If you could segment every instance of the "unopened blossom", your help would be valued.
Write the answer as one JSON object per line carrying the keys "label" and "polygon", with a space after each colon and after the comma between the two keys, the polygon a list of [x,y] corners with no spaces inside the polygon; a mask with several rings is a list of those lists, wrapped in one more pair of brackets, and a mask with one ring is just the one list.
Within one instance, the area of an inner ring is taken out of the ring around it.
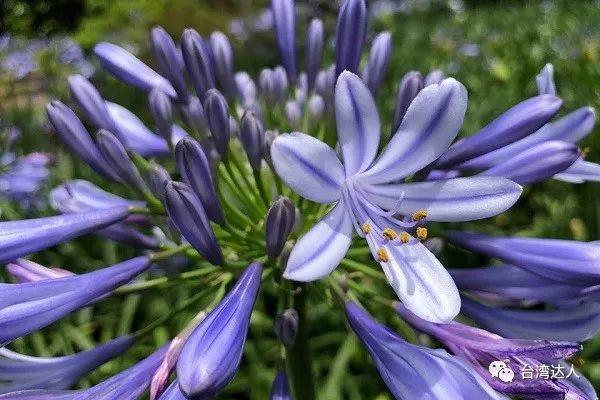
{"label": "unopened blossom", "polygon": [[270,400],[291,400],[290,390],[288,380],[286,375],[284,371],[279,371],[274,379],[273,384],[271,389]]}

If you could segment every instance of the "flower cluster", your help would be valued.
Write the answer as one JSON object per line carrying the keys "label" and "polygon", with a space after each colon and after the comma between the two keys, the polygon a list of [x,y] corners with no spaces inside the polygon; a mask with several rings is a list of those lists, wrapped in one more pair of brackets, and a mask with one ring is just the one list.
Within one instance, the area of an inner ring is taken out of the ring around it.
{"label": "flower cluster", "polygon": [[[385,80],[393,48],[390,32],[376,34],[361,66],[367,35],[367,10],[365,0],[345,0],[339,10],[335,38],[335,64],[323,67],[325,35],[323,22],[315,18],[308,24],[303,69],[298,59],[294,0],[272,0],[270,15],[282,65],[264,69],[255,77],[236,69],[232,45],[221,31],[204,38],[192,29],[183,32],[179,46],[162,27],[152,29],[150,40],[158,72],[115,43],[100,43],[93,49],[103,68],[121,81],[147,93],[153,129],[124,106],[104,99],[93,83],[79,74],[67,80],[78,114],[66,103],[55,99],[47,107],[48,118],[57,135],[78,158],[106,180],[128,189],[132,198],[118,197],[83,179],[65,182],[51,191],[50,202],[60,215],[0,223],[0,260],[18,283],[0,283],[0,345],[4,345],[47,326],[75,310],[101,302],[115,292],[135,292],[151,288],[164,289],[181,280],[205,277],[210,300],[177,336],[136,365],[88,389],[72,390],[78,378],[132,346],[183,308],[199,307],[196,295],[148,326],[85,352],[51,359],[32,358],[3,348],[0,353],[0,399],[138,399],[149,387],[151,399],[209,399],[224,390],[237,373],[261,286],[277,299],[270,312],[280,349],[271,399],[315,399],[307,333],[309,293],[323,292],[345,311],[349,324],[370,355],[392,395],[399,399],[503,399],[513,395],[534,399],[593,399],[597,397],[585,378],[501,381],[488,374],[487,366],[495,361],[534,366],[571,357],[600,329],[598,293],[600,262],[599,244],[547,239],[493,237],[477,233],[450,231],[446,236],[453,244],[503,261],[506,265],[474,269],[447,270],[438,259],[439,241],[429,238],[428,223],[482,220],[502,213],[517,203],[524,186],[554,178],[570,182],[599,181],[600,166],[586,161],[575,143],[590,132],[596,119],[592,108],[582,108],[551,122],[563,103],[556,95],[550,64],[537,77],[539,94],[515,105],[477,132],[456,141],[467,109],[468,95],[465,85],[435,69],[426,75],[409,71],[399,83],[393,119],[383,123],[374,100]],[[21,258],[89,233],[138,249],[141,255],[108,267],[81,274],[44,266]],[[364,306],[391,305],[404,321],[442,343],[451,353],[410,343],[371,317]],[[167,264],[181,264],[176,276],[152,279],[146,271]],[[453,321],[461,312],[490,332]],[[383,125],[392,126],[392,135],[385,134]]]}

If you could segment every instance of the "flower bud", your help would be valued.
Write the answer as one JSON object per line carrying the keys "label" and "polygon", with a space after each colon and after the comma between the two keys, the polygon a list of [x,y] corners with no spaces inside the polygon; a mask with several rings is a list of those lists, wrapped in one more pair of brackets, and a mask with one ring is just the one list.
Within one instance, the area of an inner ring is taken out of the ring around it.
{"label": "flower bud", "polygon": [[240,139],[243,147],[248,157],[249,162],[254,172],[260,171],[261,163],[263,157],[264,129],[260,119],[251,111],[246,111],[241,119],[240,134]]}
{"label": "flower bud", "polygon": [[310,96],[308,103],[308,110],[311,122],[315,122],[321,119],[325,110],[325,103],[321,95],[315,95]]}
{"label": "flower bud", "polygon": [[116,132],[115,125],[104,100],[98,91],[90,81],[81,75],[71,75],[68,80],[71,95],[79,107],[87,116],[92,123],[98,128],[110,130]]}
{"label": "flower bud", "polygon": [[384,79],[388,69],[391,56],[392,49],[391,34],[388,32],[380,32],[373,40],[368,62],[362,74],[362,78],[365,83],[371,92],[375,97]]}
{"label": "flower bud", "polygon": [[187,71],[193,86],[199,99],[203,99],[206,91],[215,87],[215,81],[209,47],[195,30],[191,29],[186,29],[182,36],[182,41],[181,45],[183,57]]}
{"label": "flower bud", "polygon": [[302,122],[302,111],[300,105],[295,101],[287,101],[285,107],[285,113],[286,119],[292,128],[296,130],[300,129]]}
{"label": "flower bud", "polygon": [[335,48],[336,52],[335,56],[336,64],[335,77],[339,76],[345,69],[356,74],[364,46],[366,34],[367,17],[365,0],[345,0],[340,9],[337,22]]}
{"label": "flower bud", "polygon": [[277,103],[283,104],[287,96],[289,86],[289,82],[284,69],[280,65],[273,70],[273,84],[272,89],[274,98]]}
{"label": "flower bud", "polygon": [[261,264],[254,263],[247,267],[229,293],[209,315],[202,321],[185,342],[178,359],[177,366],[177,373],[180,389],[187,398],[194,399],[205,399],[213,397],[225,387],[233,378],[239,367],[248,330],[252,311],[259,288],[262,272]]}
{"label": "flower bud", "polygon": [[178,98],[184,104],[188,102],[189,96],[185,82],[183,72],[183,68],[180,53],[171,36],[161,27],[154,27],[151,32],[151,46],[159,68],[163,76],[167,78],[175,90]]}
{"label": "flower bud", "polygon": [[398,87],[396,99],[396,105],[393,122],[392,134],[396,133],[410,105],[419,92],[423,89],[424,83],[422,75],[417,71],[410,71],[404,75]]}
{"label": "flower bud", "polygon": [[536,82],[538,90],[538,94],[542,95],[543,94],[556,95],[556,90],[554,80],[554,69],[552,64],[548,62],[541,71],[536,77]]}
{"label": "flower bud", "polygon": [[207,121],[215,146],[221,157],[226,158],[228,154],[230,134],[230,116],[227,102],[221,93],[215,89],[210,89],[206,94],[204,105],[205,114]]}
{"label": "flower bud", "polygon": [[279,371],[276,376],[271,389],[271,395],[270,400],[291,400],[290,390],[288,380],[286,375],[284,371]]}
{"label": "flower bud", "polygon": [[295,208],[292,202],[286,197],[279,197],[271,206],[267,214],[265,226],[266,236],[267,255],[273,259],[277,258],[280,254],[295,223]]}
{"label": "flower bud", "polygon": [[288,80],[294,84],[296,80],[296,55],[295,32],[295,19],[294,0],[272,0],[271,7],[273,18],[275,38],[277,42],[282,62],[286,71]]}
{"label": "flower bud", "polygon": [[142,191],[146,189],[145,183],[121,142],[110,132],[102,129],[98,131],[97,140],[100,151],[106,160],[114,169],[126,184],[135,189]]}
{"label": "flower bud", "polygon": [[233,51],[230,43],[226,35],[221,32],[216,31],[211,34],[210,39],[210,44],[214,60],[215,70],[216,77],[224,94],[229,97],[235,95],[234,65],[233,60]]}
{"label": "flower bud", "polygon": [[173,121],[171,100],[166,94],[158,89],[154,89],[150,92],[149,99],[149,106],[151,114],[156,124],[157,129],[159,133],[166,141],[170,143],[172,136],[172,131]]}
{"label": "flower bud", "polygon": [[298,330],[299,319],[297,311],[293,309],[288,309],[281,314],[276,317],[274,323],[274,330],[278,338],[284,346],[289,347],[293,345],[295,341]]}
{"label": "flower bud", "polygon": [[242,103],[243,107],[247,108],[257,103],[257,90],[256,85],[254,81],[247,72],[244,71],[236,73],[235,77],[237,92],[240,99]]}
{"label": "flower bud", "polygon": [[177,229],[188,242],[208,261],[214,265],[223,265],[223,257],[210,223],[200,200],[189,186],[183,183],[171,181],[165,186],[165,204],[166,210],[171,220]]}
{"label": "flower bud", "polygon": [[307,73],[307,91],[309,94],[314,87],[317,75],[322,59],[324,40],[324,31],[323,22],[319,19],[312,19],[308,27],[306,44],[307,52]]}
{"label": "flower bud", "polygon": [[441,83],[445,78],[445,74],[440,70],[431,70],[433,71],[429,72],[425,78],[424,82],[424,86],[426,87],[430,85],[437,84]]}
{"label": "flower bud", "polygon": [[207,215],[211,220],[222,225],[225,221],[216,192],[211,173],[210,165],[203,149],[199,143],[190,137],[187,137],[180,140],[176,147],[175,152],[176,161],[178,169],[184,182],[189,185],[200,200]]}
{"label": "flower bud", "polygon": [[150,168],[148,174],[148,182],[150,191],[159,199],[164,201],[165,191],[165,186],[171,179],[170,175],[167,170],[160,165],[151,160]]}
{"label": "flower bud", "polygon": [[184,105],[178,105],[178,109],[181,116],[185,123],[190,127],[196,132],[201,135],[205,133],[207,126],[206,117],[205,119],[204,109],[202,104],[196,96],[190,96],[188,104]]}

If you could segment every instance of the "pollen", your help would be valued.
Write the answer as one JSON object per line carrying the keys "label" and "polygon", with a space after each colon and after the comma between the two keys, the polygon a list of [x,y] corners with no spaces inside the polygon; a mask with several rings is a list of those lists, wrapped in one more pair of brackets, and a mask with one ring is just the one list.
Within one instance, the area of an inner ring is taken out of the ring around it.
{"label": "pollen", "polygon": [[400,241],[404,244],[405,244],[409,242],[411,237],[410,236],[407,232],[402,232],[400,235]]}
{"label": "pollen", "polygon": [[412,220],[415,221],[419,221],[424,220],[427,216],[427,212],[424,210],[420,210],[415,212],[412,214]]}
{"label": "pollen", "polygon": [[424,240],[427,239],[428,232],[426,228],[422,227],[418,227],[416,230],[416,234],[417,236],[420,240]]}
{"label": "pollen", "polygon": [[372,228],[370,224],[368,223],[364,223],[361,228],[365,234],[369,234],[370,233]]}
{"label": "pollen", "polygon": [[377,251],[377,255],[379,259],[380,262],[388,262],[389,260],[389,255],[387,251],[383,248],[379,248]]}
{"label": "pollen", "polygon": [[397,238],[398,236],[398,235],[394,230],[390,228],[385,228],[382,233],[383,237],[391,241]]}

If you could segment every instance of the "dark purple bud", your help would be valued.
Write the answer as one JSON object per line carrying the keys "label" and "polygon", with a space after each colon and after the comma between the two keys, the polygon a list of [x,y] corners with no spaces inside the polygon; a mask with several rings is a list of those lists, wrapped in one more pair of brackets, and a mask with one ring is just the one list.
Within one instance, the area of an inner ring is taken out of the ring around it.
{"label": "dark purple bud", "polygon": [[261,162],[263,157],[264,129],[260,119],[251,111],[246,111],[241,119],[240,132],[240,140],[245,151],[248,157],[249,162],[254,172],[259,172],[261,167]]}
{"label": "dark purple bud", "polygon": [[210,44],[214,61],[215,70],[214,71],[220,87],[226,96],[230,97],[235,95],[234,64],[233,52],[232,47],[226,35],[221,32],[217,31],[211,34],[210,39]]}
{"label": "dark purple bud", "polygon": [[228,153],[230,134],[230,116],[227,101],[219,91],[215,89],[210,89],[206,94],[204,105],[205,116],[216,148],[219,153],[223,158],[227,157]]}
{"label": "dark purple bud", "polygon": [[271,158],[271,147],[274,141],[277,137],[279,135],[278,132],[271,130],[266,130],[265,133],[264,148],[263,152],[265,160],[269,165],[272,169],[274,169]]}
{"label": "dark purple bud", "polygon": [[85,128],[79,119],[71,109],[59,101],[52,101],[46,108],[47,114],[50,122],[58,134],[68,147],[81,159],[85,162],[97,172],[110,180],[119,181],[119,177],[103,157],[98,148]]}
{"label": "dark purple bud", "polygon": [[291,400],[290,390],[288,380],[286,375],[284,371],[279,371],[276,376],[271,389],[271,395],[270,400]]}
{"label": "dark purple bud", "polygon": [[165,204],[168,215],[175,226],[187,241],[208,261],[214,265],[223,265],[223,257],[210,223],[200,200],[189,186],[183,183],[170,181],[165,188]]}
{"label": "dark purple bud", "polygon": [[160,165],[152,161],[148,173],[148,183],[150,191],[160,200],[164,201],[165,191],[165,186],[171,179],[170,175],[167,170]]}
{"label": "dark purple bud", "polygon": [[151,32],[151,46],[160,70],[163,76],[167,78],[174,88],[177,94],[178,99],[183,103],[187,103],[189,97],[183,73],[183,68],[180,51],[175,44],[171,36],[161,27],[154,27]]}
{"label": "dark purple bud", "polygon": [[391,34],[388,32],[380,32],[373,40],[368,63],[363,71],[362,78],[371,92],[373,96],[376,96],[381,85],[384,79],[388,69],[391,56],[392,48]]}
{"label": "dark purple bud", "polygon": [[172,98],[176,97],[177,93],[169,81],[149,67],[125,49],[113,44],[105,42],[101,42],[94,47],[94,51],[100,62],[103,68],[119,79],[128,84],[147,91],[157,88],[163,91]]}
{"label": "dark purple bud", "polygon": [[116,131],[115,125],[104,100],[98,91],[90,81],[81,75],[71,75],[68,80],[71,95],[79,107],[87,116],[89,120],[98,128]]}
{"label": "dark purple bud", "polygon": [[293,85],[296,81],[297,74],[296,69],[296,54],[295,31],[295,12],[293,0],[272,0],[271,5],[273,19],[275,38],[277,42],[281,57],[282,63],[287,73],[287,77]]}
{"label": "dark purple bud", "polygon": [[277,315],[274,321],[274,330],[278,338],[284,346],[289,347],[293,345],[295,341],[297,334],[298,330],[299,318],[297,311],[294,309],[287,309],[281,315]]}
{"label": "dark purple bud", "polygon": [[98,131],[97,140],[100,151],[106,160],[118,174],[123,182],[135,189],[142,191],[146,189],[145,183],[129,156],[125,148],[115,135],[108,131],[102,129]]}
{"label": "dark purple bud", "polygon": [[158,89],[154,89],[150,92],[149,99],[149,108],[158,130],[159,134],[169,143],[171,142],[173,126],[173,120],[171,100],[165,93]]}
{"label": "dark purple bud", "polygon": [[275,101],[283,104],[287,96],[289,86],[289,82],[285,71],[280,65],[273,70],[273,93]]}
{"label": "dark purple bud", "polygon": [[177,364],[177,375],[181,391],[188,399],[207,399],[211,398],[221,391],[234,377],[239,367],[241,361],[252,312],[261,281],[262,269],[261,265],[253,262],[241,275],[235,285],[227,295],[219,304],[199,325],[192,333],[186,341],[179,356]]}
{"label": "dark purple bud", "polygon": [[202,136],[206,131],[206,120],[202,103],[200,102],[198,98],[194,96],[190,96],[188,104],[184,105],[178,105],[178,110],[184,122],[196,132]]}
{"label": "dark purple bud", "polygon": [[279,197],[271,206],[267,214],[265,226],[266,237],[267,255],[273,259],[277,258],[280,254],[291,232],[295,222],[295,208],[292,202],[286,197]]}
{"label": "dark purple bud", "polygon": [[186,137],[179,141],[176,147],[175,154],[177,166],[183,180],[194,192],[198,196],[209,219],[221,225],[225,223],[223,215],[213,181],[211,173],[210,165],[203,149],[199,143],[190,137]]}
{"label": "dark purple bud", "polygon": [[396,133],[410,105],[419,92],[424,88],[424,82],[421,73],[417,71],[410,71],[403,77],[398,87],[396,99],[396,106],[394,114],[392,134]]}
{"label": "dark purple bud", "polygon": [[531,134],[547,123],[559,110],[562,104],[562,100],[552,95],[540,95],[521,102],[504,113],[478,132],[452,145],[438,160],[435,164],[436,168],[441,168],[445,169],[500,148]]}
{"label": "dark purple bud", "polygon": [[445,74],[440,70],[432,70],[432,71],[428,73],[425,79],[424,83],[425,87],[430,85],[437,84],[441,83],[445,78]]}
{"label": "dark purple bud", "polygon": [[366,5],[364,0],[345,0],[339,11],[336,30],[335,53],[336,66],[335,73],[335,77],[339,76],[345,69],[356,74],[360,60],[365,43],[367,20]]}
{"label": "dark purple bud", "polygon": [[319,19],[312,19],[307,32],[306,52],[307,62],[307,86],[308,92],[309,94],[314,87],[317,75],[321,64],[324,44],[324,31],[323,22]]}
{"label": "dark purple bud", "polygon": [[534,146],[510,159],[483,172],[481,175],[492,176],[502,176],[522,185],[538,182],[548,179],[570,167],[580,156],[580,152],[577,146],[570,143],[557,141],[548,141]]}
{"label": "dark purple bud", "polygon": [[182,49],[183,57],[187,71],[199,99],[203,99],[206,91],[215,87],[215,81],[210,53],[210,49],[201,36],[194,29],[186,29],[182,36]]}
{"label": "dark purple bud", "polygon": [[287,122],[289,123],[293,130],[299,130],[301,126],[302,122],[302,111],[300,105],[295,101],[288,101],[285,105],[285,114]]}

